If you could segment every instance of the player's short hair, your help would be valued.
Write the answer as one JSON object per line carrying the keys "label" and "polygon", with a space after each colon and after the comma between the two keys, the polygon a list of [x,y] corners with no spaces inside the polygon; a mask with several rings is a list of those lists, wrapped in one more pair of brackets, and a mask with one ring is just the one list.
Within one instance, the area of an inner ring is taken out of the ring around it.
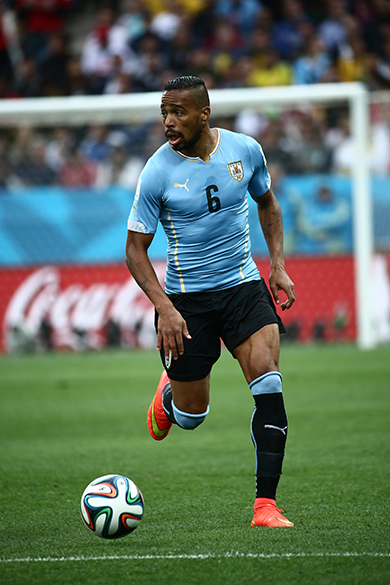
{"label": "player's short hair", "polygon": [[164,92],[168,91],[179,90],[188,90],[192,92],[194,101],[196,105],[200,108],[205,107],[210,105],[209,95],[204,81],[200,78],[195,76],[181,76],[167,82],[164,86]]}

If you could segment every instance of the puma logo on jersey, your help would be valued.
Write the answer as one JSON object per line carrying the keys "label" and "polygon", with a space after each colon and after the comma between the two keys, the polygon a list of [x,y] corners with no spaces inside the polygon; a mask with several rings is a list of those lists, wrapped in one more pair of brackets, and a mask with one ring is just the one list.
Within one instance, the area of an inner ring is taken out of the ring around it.
{"label": "puma logo on jersey", "polygon": [[187,186],[187,184],[189,180],[189,178],[188,178],[185,183],[186,184],[174,183],[174,187],[182,187],[186,189],[188,193],[189,191],[189,190]]}

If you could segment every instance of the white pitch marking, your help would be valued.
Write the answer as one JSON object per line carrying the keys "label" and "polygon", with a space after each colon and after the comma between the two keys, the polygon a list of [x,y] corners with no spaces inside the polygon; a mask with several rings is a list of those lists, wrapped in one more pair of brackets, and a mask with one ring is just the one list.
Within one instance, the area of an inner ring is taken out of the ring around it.
{"label": "white pitch marking", "polygon": [[229,552],[231,553],[218,554],[208,553],[204,554],[200,554],[142,555],[114,555],[92,556],[47,557],[33,557],[0,559],[0,563],[56,562],[68,562],[118,560],[156,560],[160,559],[195,560],[233,558],[251,558],[255,559],[290,558],[325,558],[334,557],[345,558],[352,557],[356,558],[363,557],[373,557],[386,558],[390,557],[390,553],[361,552],[329,553],[307,553],[303,552],[299,553],[249,553]]}

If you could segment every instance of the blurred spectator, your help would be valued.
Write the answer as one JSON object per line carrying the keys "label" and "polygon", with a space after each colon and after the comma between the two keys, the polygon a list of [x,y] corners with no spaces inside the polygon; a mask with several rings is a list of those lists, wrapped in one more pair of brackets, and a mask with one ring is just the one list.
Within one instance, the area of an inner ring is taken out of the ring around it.
{"label": "blurred spectator", "polygon": [[300,127],[300,141],[293,153],[295,173],[325,173],[329,172],[331,165],[331,152],[324,142],[320,122],[309,115],[305,115],[302,119]]}
{"label": "blurred spectator", "polygon": [[242,133],[246,134],[255,138],[260,136],[263,132],[267,130],[269,123],[268,119],[263,115],[259,113],[252,109],[245,109],[240,112],[236,118],[234,130]]}
{"label": "blurred spectator", "polygon": [[211,56],[209,50],[203,47],[199,48],[193,49],[189,55],[188,64],[186,69],[183,73],[187,75],[194,75],[200,77],[206,81],[205,77],[211,77],[215,80],[212,68],[211,60]]}
{"label": "blurred spectator", "polygon": [[27,98],[32,97],[37,97],[41,96],[41,80],[37,68],[37,62],[30,58],[26,57],[21,60],[15,71],[13,86],[13,91],[17,97],[23,97]]}
{"label": "blurred spectator", "polygon": [[163,124],[159,120],[152,123],[148,128],[143,134],[143,154],[146,160],[151,156],[154,151],[158,148],[166,141]]}
{"label": "blurred spectator", "polygon": [[66,20],[66,16],[74,6],[74,0],[15,0],[14,7],[18,14],[21,25],[22,37],[22,45],[26,55],[35,59],[40,58],[47,47],[47,42],[50,35],[63,32]]}
{"label": "blurred spectator", "polygon": [[12,79],[13,70],[10,56],[9,52],[8,41],[6,33],[6,19],[5,14],[6,10],[4,2],[0,1],[0,76],[8,80]]}
{"label": "blurred spectator", "polygon": [[317,190],[313,197],[305,197],[296,208],[297,212],[297,227],[303,249],[305,248],[305,240],[309,249],[313,251],[317,250],[326,253],[339,253],[345,251],[347,247],[347,243],[350,235],[348,225],[351,215],[350,203],[344,198],[335,193],[331,186],[324,181],[319,183]]}
{"label": "blurred spectator", "polygon": [[361,25],[364,42],[367,53],[375,53],[379,55],[383,54],[383,44],[387,37],[387,26],[390,21],[390,3],[386,0],[371,0],[365,3],[365,12],[357,12],[356,15]]}
{"label": "blurred spectator", "polygon": [[227,73],[232,65],[243,55],[244,46],[242,37],[230,23],[224,20],[217,21],[213,42],[211,48],[212,68],[217,80],[222,80]]}
{"label": "blurred spectator", "polygon": [[69,155],[67,160],[61,169],[58,175],[58,183],[64,187],[75,188],[91,188],[95,185],[96,170],[96,166],[84,160],[79,152],[74,148]]}
{"label": "blurred spectator", "polygon": [[359,29],[354,26],[349,33],[347,43],[341,48],[339,57],[337,61],[338,72],[340,81],[345,82],[359,81],[363,82],[367,82],[369,78],[369,71],[370,71],[368,54],[366,52],[364,42]]}
{"label": "blurred spectator", "polygon": [[152,19],[150,25],[150,31],[162,40],[165,41],[172,41],[175,36],[186,19],[185,13],[183,11],[178,0],[167,0],[165,9],[155,15]]}
{"label": "blurred spectator", "polygon": [[105,13],[100,12],[100,19],[105,20],[106,16],[112,15],[111,22],[99,22],[87,37],[82,50],[81,59],[81,68],[83,73],[89,78],[90,87],[92,93],[101,93],[107,78],[112,69],[113,54],[109,45],[109,31],[112,23],[113,15],[111,11]]}
{"label": "blurred spectator", "polygon": [[271,183],[272,189],[276,196],[280,205],[282,211],[283,217],[284,246],[287,254],[293,253],[296,249],[298,233],[297,232],[297,220],[296,216],[300,198],[301,196],[298,190],[289,186],[285,179],[285,171],[282,165],[272,159],[268,158],[268,168],[271,178]]}
{"label": "blurred spectator", "polygon": [[102,162],[108,159],[110,151],[110,147],[106,140],[108,133],[108,129],[106,125],[96,124],[89,127],[87,134],[80,144],[79,149],[80,155],[87,161],[94,163]]}
{"label": "blurred spectator", "polygon": [[266,87],[286,85],[290,85],[292,82],[292,68],[289,63],[281,60],[277,51],[271,47],[265,49],[263,55],[263,66],[255,67],[248,76],[249,85],[254,86]]}
{"label": "blurred spectator", "polygon": [[67,46],[67,40],[63,34],[56,34],[49,37],[47,47],[42,57],[38,63],[38,70],[41,80],[41,91],[44,96],[66,95],[67,91],[67,77],[69,56]]}
{"label": "blurred spectator", "polygon": [[270,30],[265,28],[262,26],[254,29],[251,35],[247,44],[247,53],[251,56],[254,67],[259,68],[264,67],[265,61],[265,54],[272,46],[270,34]]}
{"label": "blurred spectator", "polygon": [[191,53],[193,50],[193,45],[192,30],[190,26],[186,24],[186,25],[180,27],[170,43],[167,51],[168,55],[168,66],[171,70],[175,71],[176,75],[182,75],[187,70],[189,63]]}
{"label": "blurred spectator", "polygon": [[119,18],[117,22],[119,26],[124,28],[127,41],[130,45],[136,40],[147,32],[150,17],[149,12],[141,0],[128,0],[125,7],[125,10]]}
{"label": "blurred spectator", "polygon": [[353,143],[352,138],[350,135],[350,121],[348,112],[342,112],[339,117],[337,126],[331,130],[326,138],[326,142],[332,146],[332,172],[344,175],[350,173],[353,163]]}
{"label": "blurred spectator", "polygon": [[240,35],[244,38],[248,36],[256,25],[261,15],[262,5],[259,0],[217,0],[215,7],[215,13],[217,17],[229,22],[239,31]]}
{"label": "blurred spectator", "polygon": [[258,137],[259,140],[267,157],[267,161],[280,165],[280,166],[285,174],[294,174],[296,171],[292,154],[288,148],[288,141],[285,132],[283,121],[279,116],[269,111],[268,118],[268,123],[265,129]]}
{"label": "blurred spectator", "polygon": [[293,62],[293,80],[295,84],[306,84],[319,83],[327,81],[331,60],[329,56],[324,50],[321,40],[314,31],[309,36],[306,40],[302,55]]}
{"label": "blurred spectator", "polygon": [[88,76],[85,75],[82,70],[81,61],[80,57],[74,56],[69,58],[67,62],[66,87],[66,95],[87,95],[90,93],[89,82]]}
{"label": "blurred spectator", "polygon": [[182,7],[186,14],[190,15],[192,17],[197,14],[206,7],[208,3],[213,4],[213,0],[179,0]]}
{"label": "blurred spectator", "polygon": [[386,90],[390,89],[390,39],[384,42],[383,49],[383,56],[371,54],[369,58],[370,78],[370,89],[379,90]]}
{"label": "blurred spectator", "polygon": [[327,16],[319,25],[317,31],[320,38],[329,55],[333,58],[337,57],[340,51],[342,46],[346,44],[348,31],[347,24],[350,17],[347,8],[347,3],[343,0],[328,0],[328,2],[324,3],[327,12]]}
{"label": "blurred spectator", "polygon": [[208,50],[211,46],[217,19],[215,12],[215,5],[217,0],[208,0],[204,5],[197,15],[195,15],[191,21],[194,38],[194,48],[204,47]]}
{"label": "blurred spectator", "polygon": [[10,81],[9,80],[6,76],[1,76],[0,74],[0,99],[6,99],[15,97],[19,97],[13,93]]}
{"label": "blurred spectator", "polygon": [[0,155],[0,189],[3,190],[8,188],[9,184],[9,164],[5,156],[4,155]]}
{"label": "blurred spectator", "polygon": [[[244,55],[238,59],[238,60],[231,64],[224,76],[223,80],[219,81],[218,88],[240,88],[249,87],[250,83],[249,79],[254,67],[253,61],[252,57]],[[207,86],[213,88],[212,84]],[[206,84],[210,83],[209,79]]]}
{"label": "blurred spectator", "polygon": [[131,74],[124,72],[123,67],[122,60],[120,56],[116,55],[113,60],[113,68],[111,72],[107,78],[103,88],[103,94],[118,94],[129,93],[136,90],[136,86],[134,78]]}
{"label": "blurred spectator", "polygon": [[140,91],[158,91],[162,89],[161,80],[161,76],[168,66],[168,58],[165,52],[162,51],[162,44],[160,39],[155,35],[149,32],[141,38],[134,46],[138,60],[138,68],[136,74],[137,81]]}
{"label": "blurred spectator", "polygon": [[98,164],[95,185],[96,188],[103,189],[113,185],[117,185],[125,188],[131,190],[135,189],[138,181],[139,175],[145,163],[145,158],[138,156],[129,156],[128,152],[124,145],[118,143],[112,146],[110,157],[105,162]]}
{"label": "blurred spectator", "polygon": [[388,121],[380,115],[377,117],[374,111],[372,115],[372,122],[370,126],[370,164],[371,170],[374,175],[384,176],[390,173],[390,129]]}
{"label": "blurred spectator", "polygon": [[66,127],[59,126],[54,129],[54,135],[47,145],[45,156],[47,165],[57,173],[58,173],[67,160],[69,154],[74,146],[74,138],[70,129]]}
{"label": "blurred spectator", "polygon": [[10,162],[13,167],[21,163],[29,157],[30,151],[30,146],[33,141],[35,137],[34,131],[31,127],[22,125],[16,128],[9,150]]}
{"label": "blurred spectator", "polygon": [[[370,129],[370,144],[368,150],[371,171],[376,175],[385,175],[389,173],[390,167],[390,132],[388,123],[379,109],[373,108],[373,123]],[[348,114],[345,114],[340,117],[339,128],[341,132],[341,136],[338,141],[333,150],[332,157],[332,171],[338,174],[346,175],[350,174],[355,161],[354,146],[354,142],[350,132],[350,120]]]}
{"label": "blurred spectator", "polygon": [[302,3],[298,0],[282,0],[281,5],[281,19],[275,22],[271,35],[273,44],[283,60],[291,61],[296,58],[303,47],[304,41],[302,30],[302,25],[309,20],[303,9]]}
{"label": "blurred spectator", "polygon": [[132,74],[137,68],[137,62],[134,54],[127,41],[127,32],[125,28],[119,25],[114,26],[115,12],[109,8],[104,8],[99,11],[97,15],[96,24],[92,31],[87,37],[82,50],[81,61],[81,66],[83,73],[89,77],[90,89],[91,93],[98,94],[102,93],[108,78],[112,72],[115,66],[115,60],[118,55],[121,60],[121,69],[124,74]]}
{"label": "blurred spectator", "polygon": [[0,189],[8,189],[8,184],[10,173],[10,166],[8,154],[8,142],[3,135],[0,139]]}
{"label": "blurred spectator", "polygon": [[46,142],[39,137],[35,137],[28,149],[28,156],[21,159],[13,166],[12,172],[13,178],[12,182],[14,187],[48,186],[55,183],[56,173],[46,163]]}
{"label": "blurred spectator", "polygon": [[256,18],[254,30],[259,27],[268,32],[271,33],[274,27],[276,21],[275,16],[274,4],[271,0],[266,3],[262,0],[262,6],[260,14]]}

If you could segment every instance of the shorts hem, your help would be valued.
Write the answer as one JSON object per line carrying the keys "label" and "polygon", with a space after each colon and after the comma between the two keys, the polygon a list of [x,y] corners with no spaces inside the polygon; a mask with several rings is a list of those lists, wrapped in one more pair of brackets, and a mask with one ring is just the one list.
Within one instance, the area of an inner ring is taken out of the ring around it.
{"label": "shorts hem", "polygon": [[189,376],[171,375],[169,370],[167,370],[167,373],[170,379],[175,381],[182,382],[194,382],[202,380],[207,377],[210,373],[211,370],[203,376]]}
{"label": "shorts hem", "polygon": [[279,335],[286,333],[286,330],[283,324],[277,320],[269,322],[267,322],[253,330],[250,334],[246,336],[242,339],[231,349],[225,344],[226,347],[233,357],[236,359],[233,353],[234,350],[241,344],[258,331],[259,331],[264,327],[268,325],[276,324],[278,326],[279,330]]}

